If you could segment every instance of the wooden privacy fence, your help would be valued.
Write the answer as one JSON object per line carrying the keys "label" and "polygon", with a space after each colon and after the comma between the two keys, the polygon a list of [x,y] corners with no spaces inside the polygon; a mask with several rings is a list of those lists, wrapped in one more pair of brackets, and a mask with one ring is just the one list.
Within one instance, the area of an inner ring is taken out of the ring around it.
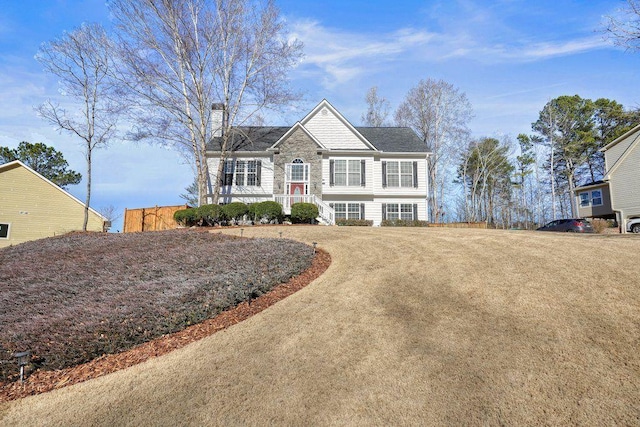
{"label": "wooden privacy fence", "polygon": [[457,228],[472,228],[487,229],[487,222],[455,222],[453,223],[429,223],[428,227],[436,227]]}
{"label": "wooden privacy fence", "polygon": [[178,210],[189,208],[189,205],[180,205],[178,206],[170,206],[130,209],[125,209],[123,232],[132,232],[155,231],[173,229],[177,228],[178,225],[173,217],[174,213]]}

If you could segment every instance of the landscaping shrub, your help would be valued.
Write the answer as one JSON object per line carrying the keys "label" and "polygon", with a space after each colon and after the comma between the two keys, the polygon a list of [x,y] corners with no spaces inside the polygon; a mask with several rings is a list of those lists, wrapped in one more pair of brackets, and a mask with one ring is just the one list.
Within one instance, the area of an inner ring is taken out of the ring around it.
{"label": "landscaping shrub", "polygon": [[231,220],[239,221],[243,219],[249,212],[248,206],[244,203],[240,202],[233,202],[222,206],[222,212],[226,218],[226,219]]}
{"label": "landscaping shrub", "polygon": [[198,221],[199,216],[197,208],[186,208],[188,209],[177,210],[174,214],[174,220],[180,225],[189,227],[195,225]]}
{"label": "landscaping shrub", "polygon": [[0,381],[15,379],[19,371],[11,353],[30,350],[42,369],[59,369],[86,362],[104,354],[120,352],[142,343],[202,321],[245,300],[259,296],[277,284],[285,282],[311,265],[313,248],[287,239],[246,239],[191,230],[173,230],[151,233],[108,234],[104,233],[78,233],[35,241],[0,249],[0,301],[4,302],[0,317]]}
{"label": "landscaping shrub", "polygon": [[315,221],[319,214],[318,208],[315,204],[311,203],[295,203],[291,205],[291,219],[292,223],[307,223],[311,224]]}
{"label": "landscaping shrub", "polygon": [[398,227],[428,227],[429,225],[428,221],[418,220],[403,220],[400,219],[396,220],[384,220],[381,222],[381,226]]}
{"label": "landscaping shrub", "polygon": [[374,221],[370,220],[358,219],[336,219],[336,225],[341,226],[372,226]]}
{"label": "landscaping shrub", "polygon": [[261,223],[281,223],[284,217],[283,212],[282,205],[277,202],[273,201],[263,201],[265,202],[256,203],[249,206],[250,213],[255,221]]}
{"label": "landscaping shrub", "polygon": [[223,208],[221,206],[214,204],[209,204],[207,205],[203,205],[197,208],[197,220],[198,225],[207,226],[212,226],[217,225],[223,222],[226,218]]}
{"label": "landscaping shrub", "polygon": [[596,233],[604,233],[605,230],[610,227],[610,223],[606,220],[602,219],[593,219],[591,222],[593,228]]}

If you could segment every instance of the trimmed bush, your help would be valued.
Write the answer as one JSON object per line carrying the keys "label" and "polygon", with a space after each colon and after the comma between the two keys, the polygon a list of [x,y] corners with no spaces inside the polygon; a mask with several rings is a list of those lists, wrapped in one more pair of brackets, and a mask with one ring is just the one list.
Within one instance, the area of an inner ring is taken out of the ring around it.
{"label": "trimmed bush", "polygon": [[306,223],[313,224],[319,214],[318,208],[315,204],[311,203],[295,203],[291,205],[291,219],[292,223]]}
{"label": "trimmed bush", "polygon": [[249,213],[249,208],[245,203],[239,202],[233,202],[222,206],[222,212],[227,220],[232,220],[239,221],[243,219],[245,215]]}
{"label": "trimmed bush", "polygon": [[256,203],[249,206],[249,213],[253,216],[254,221],[262,223],[281,223],[284,217],[283,212],[282,206],[278,202],[272,201],[263,201],[265,202]]}
{"label": "trimmed bush", "polygon": [[221,206],[214,204],[210,204],[208,205],[203,205],[197,208],[197,216],[196,220],[199,225],[206,226],[213,226],[220,223],[226,219],[223,209]]}
{"label": "trimmed bush", "polygon": [[336,225],[341,226],[372,226],[374,221],[370,220],[358,219],[336,219]]}
{"label": "trimmed bush", "polygon": [[199,217],[197,208],[186,208],[188,209],[177,210],[173,216],[175,221],[179,224],[183,226],[189,227],[195,225],[198,221]]}
{"label": "trimmed bush", "polygon": [[381,226],[396,227],[428,227],[428,221],[416,220],[403,220],[399,219],[397,220],[384,220],[381,222]]}

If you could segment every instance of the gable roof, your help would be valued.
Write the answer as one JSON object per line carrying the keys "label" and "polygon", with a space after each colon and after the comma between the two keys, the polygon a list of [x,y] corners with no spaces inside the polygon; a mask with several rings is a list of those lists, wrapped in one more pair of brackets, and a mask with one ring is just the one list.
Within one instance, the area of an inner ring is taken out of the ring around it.
{"label": "gable roof", "polygon": [[[428,153],[426,146],[411,128],[405,127],[356,127],[350,124],[325,98],[319,104],[300,121],[292,126],[242,126],[232,128],[230,136],[230,151],[241,152],[266,152],[269,148],[274,149],[281,140],[297,129],[301,129],[309,135],[321,149],[326,149],[331,152],[305,125],[311,121],[315,115],[325,108],[332,112],[335,116],[366,147],[360,150],[403,153]],[[207,151],[220,152],[222,143],[222,137],[214,137],[207,145]],[[345,151],[354,151],[353,148]]]}
{"label": "gable roof", "polygon": [[326,147],[298,121],[294,126],[289,129],[280,139],[269,148],[269,150],[275,150],[277,146],[285,140],[292,134],[297,130],[301,130],[303,132],[321,149],[326,150]]}
{"label": "gable roof", "polygon": [[[247,126],[243,127],[234,127],[231,131],[230,141],[233,151],[265,151],[271,147],[285,135],[291,128],[290,126],[266,127],[258,127]],[[222,137],[214,137],[207,145],[207,151],[220,151],[222,144]]]}
{"label": "gable roof", "polygon": [[628,146],[621,155],[617,158],[615,162],[605,173],[605,180],[611,180],[611,175],[624,161],[628,157],[630,152],[635,149],[636,146],[640,140],[640,125],[638,125],[606,146],[599,151],[604,152],[606,156],[606,151],[623,141],[631,137],[635,134],[637,134],[634,139],[630,142]]}
{"label": "gable roof", "polygon": [[[421,141],[412,129],[407,127],[354,127],[377,151],[388,152],[404,152],[411,153],[428,152],[425,143]],[[233,151],[243,152],[264,151],[276,144],[284,135],[290,131],[293,127],[239,127],[234,134],[232,145],[235,147]],[[222,137],[213,138],[207,146],[208,151],[220,151]]]}
{"label": "gable roof", "polygon": [[[54,187],[58,191],[59,191],[77,203],[84,207],[84,203],[71,194],[37,172],[28,166],[23,163],[19,160],[16,160],[11,162],[0,165],[0,174],[5,171],[16,168],[17,167],[21,167],[28,171],[40,179],[47,185]],[[89,206],[89,211],[98,216],[104,221],[108,220],[102,215],[90,207]]]}
{"label": "gable roof", "polygon": [[336,109],[324,98],[316,107],[301,120],[302,125],[309,125],[320,112],[324,115],[328,111],[341,123],[366,147],[373,150],[377,149],[365,137],[361,135],[359,131]]}
{"label": "gable roof", "polygon": [[619,143],[634,133],[640,131],[640,124],[639,124],[624,134],[617,138],[613,141],[604,147],[599,150],[599,151],[603,152],[611,148]]}
{"label": "gable roof", "polygon": [[420,140],[416,133],[411,128],[405,127],[356,127],[357,130],[380,151],[389,152],[427,152],[426,144]]}

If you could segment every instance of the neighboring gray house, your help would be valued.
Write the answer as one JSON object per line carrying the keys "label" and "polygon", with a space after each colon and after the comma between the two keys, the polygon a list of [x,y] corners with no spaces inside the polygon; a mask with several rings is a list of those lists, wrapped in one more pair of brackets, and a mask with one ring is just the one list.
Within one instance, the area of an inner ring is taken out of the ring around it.
{"label": "neighboring gray house", "polygon": [[578,212],[582,217],[616,218],[624,233],[627,220],[640,217],[640,124],[606,146],[601,149],[605,157],[605,173],[604,180],[584,186],[578,187],[574,190],[577,198]]}
{"label": "neighboring gray house", "polygon": [[290,212],[291,204],[297,202],[313,203],[318,206],[321,218],[326,224],[334,224],[336,219],[367,219],[378,225],[385,219],[427,220],[428,153],[425,145],[410,128],[396,127],[353,127],[328,101],[324,100],[294,126],[276,127],[241,127],[232,129],[231,144],[233,148],[224,163],[222,177],[216,176],[220,158],[220,134],[215,133],[207,155],[208,164],[212,183],[219,179],[222,185],[220,203],[238,201],[249,203],[271,200],[281,203],[286,213]]}

